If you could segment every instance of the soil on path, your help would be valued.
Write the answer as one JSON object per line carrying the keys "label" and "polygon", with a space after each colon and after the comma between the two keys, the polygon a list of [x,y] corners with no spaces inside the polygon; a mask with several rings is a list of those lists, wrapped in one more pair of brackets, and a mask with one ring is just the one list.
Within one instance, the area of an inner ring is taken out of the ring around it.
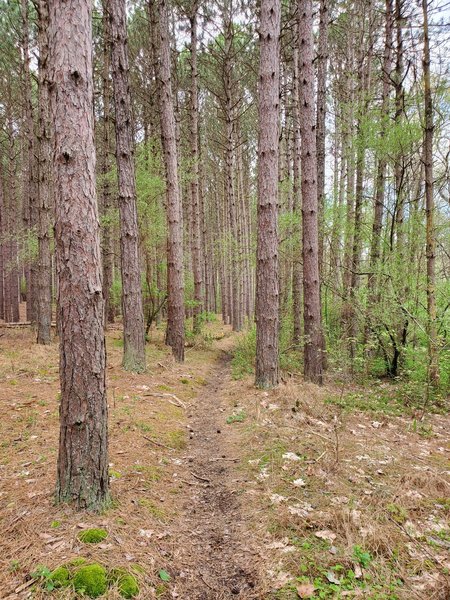
{"label": "soil on path", "polygon": [[246,483],[246,475],[237,468],[239,458],[239,438],[232,428],[226,425],[226,417],[229,406],[222,394],[230,378],[230,356],[223,350],[215,364],[210,378],[202,393],[194,400],[189,412],[190,441],[179,473],[187,488],[184,497],[183,511],[172,525],[173,537],[175,545],[172,549],[174,571],[177,584],[175,588],[180,598],[192,600],[215,600],[232,598],[251,599],[262,598],[261,553],[254,532],[250,532],[242,512],[241,499]]}

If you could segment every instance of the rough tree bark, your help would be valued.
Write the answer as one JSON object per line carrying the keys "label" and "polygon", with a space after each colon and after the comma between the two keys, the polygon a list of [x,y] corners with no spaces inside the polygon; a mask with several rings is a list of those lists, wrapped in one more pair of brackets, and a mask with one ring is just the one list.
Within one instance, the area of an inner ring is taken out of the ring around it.
{"label": "rough tree bark", "polygon": [[293,334],[292,339],[294,345],[299,345],[301,337],[301,300],[302,284],[301,261],[301,249],[300,238],[301,234],[300,215],[301,211],[300,178],[300,155],[301,151],[299,123],[299,74],[298,21],[297,19],[295,38],[296,39],[293,51],[293,116],[294,138],[293,163],[293,208],[295,235],[295,244],[293,252],[292,287]]}
{"label": "rough tree bark", "polygon": [[202,291],[203,285],[202,268],[199,187],[199,126],[198,103],[198,78],[197,55],[197,36],[198,2],[194,0],[189,18],[190,24],[190,64],[191,68],[190,125],[190,143],[192,166],[191,180],[192,238],[192,262],[194,285],[193,331],[195,335],[200,333],[200,317],[203,307],[203,298]]}
{"label": "rough tree bark", "polygon": [[168,289],[168,317],[166,337],[166,343],[171,346],[174,357],[179,362],[184,362],[184,343],[185,339],[184,320],[184,288],[183,265],[183,219],[178,177],[176,130],[172,89],[168,13],[167,0],[150,0],[150,9],[154,17],[153,29],[156,46],[157,64],[157,75],[160,85],[159,95],[162,145],[163,149],[166,177],[167,215],[168,227],[168,244],[167,249],[168,271],[167,283]]}
{"label": "rough tree bark", "polygon": [[48,4],[47,0],[38,0],[37,8],[38,12],[38,44],[39,48],[38,77],[39,100],[38,109],[38,246],[36,289],[37,319],[37,343],[45,345],[51,343],[51,318],[52,314],[51,297],[51,262],[50,229],[52,224],[51,201],[51,173],[50,168],[51,156],[50,116],[48,81],[48,27],[49,23]]}
{"label": "rough tree bark", "polygon": [[299,53],[300,75],[300,122],[301,144],[301,163],[302,217],[304,326],[305,339],[304,352],[304,375],[307,380],[320,384],[322,383],[323,362],[320,293],[319,261],[318,254],[319,245],[318,222],[317,165],[314,100],[314,69],[313,62],[314,54],[312,0],[299,0]]}
{"label": "rough tree bark", "polygon": [[[34,128],[34,113],[32,95],[32,83],[30,69],[29,39],[30,35],[29,20],[29,9],[27,0],[21,0],[22,38],[22,47],[23,57],[22,70],[24,105],[24,141],[23,198],[23,218],[26,235],[34,236],[36,232],[37,220],[37,189],[36,156],[36,140]],[[36,293],[37,276],[37,266],[35,258],[28,258],[24,266],[26,278],[26,309],[27,319],[35,325],[37,318]]]}
{"label": "rough tree bark", "polygon": [[434,126],[430,68],[430,50],[428,16],[428,0],[422,0],[424,45],[423,56],[425,120],[424,137],[425,188],[426,228],[427,287],[428,332],[428,356],[429,360],[428,371],[428,379],[431,385],[436,386],[439,382],[438,343],[436,320],[435,271],[435,249],[436,245],[434,227],[433,164],[433,140]]}
{"label": "rough tree bark", "polygon": [[223,106],[226,125],[225,160],[225,174],[226,200],[228,208],[228,216],[230,228],[230,281],[229,308],[233,330],[238,331],[242,330],[243,318],[239,306],[239,298],[241,286],[241,276],[238,266],[238,222],[235,183],[234,179],[235,157],[234,128],[236,99],[234,98],[233,71],[234,64],[233,49],[234,33],[232,15],[232,2],[228,1],[224,3],[223,14],[224,44],[223,79],[223,89],[224,95]]}
{"label": "rough tree bark", "polygon": [[108,174],[111,168],[111,115],[110,48],[111,43],[110,22],[107,1],[103,0],[103,61],[102,84],[103,115],[102,132],[102,147],[100,161],[100,172],[102,176],[101,188],[102,192],[101,212],[104,219],[102,230],[102,252],[103,274],[103,293],[105,301],[105,324],[114,322],[115,316],[115,307],[111,299],[111,289],[114,277],[114,252],[113,227],[111,221],[111,210],[113,203],[111,188],[108,178]]}
{"label": "rough tree bark", "polygon": [[257,253],[256,294],[256,368],[255,384],[261,388],[270,388],[277,385],[279,376],[278,353],[279,292],[278,287],[278,171],[279,151],[278,147],[279,127],[279,90],[280,68],[279,54],[280,46],[280,26],[281,4],[280,0],[261,0],[260,19],[260,56],[258,106],[259,124],[258,157],[258,230]]}
{"label": "rough tree bark", "polygon": [[105,382],[105,346],[103,317],[104,303],[102,294],[100,238],[95,182],[95,163],[92,58],[92,3],[88,0],[49,0],[49,70],[55,177],[56,224],[55,231],[58,280],[58,299],[60,347],[60,378],[61,386],[60,431],[56,497],[58,502],[69,502],[79,509],[100,510],[108,499],[107,419],[107,404]]}
{"label": "rough tree bark", "polygon": [[328,56],[328,25],[329,19],[328,0],[320,0],[320,13],[317,64],[317,113],[316,117],[317,121],[316,137],[317,143],[317,182],[318,198],[319,220],[319,268],[321,275],[323,271],[324,237],[325,184],[325,153],[326,131],[325,123],[326,121],[326,91]]}
{"label": "rough tree bark", "polygon": [[126,0],[112,0],[104,6],[108,11],[109,21],[109,31],[111,35],[111,64],[114,96],[116,143],[116,156],[118,177],[120,225],[121,266],[122,286],[122,303],[124,346],[123,365],[124,369],[136,372],[145,371],[145,334],[139,254],[139,234],[137,216],[133,129],[132,120],[126,21]]}
{"label": "rough tree bark", "polygon": [[[383,221],[387,163],[387,159],[383,152],[377,164],[376,186],[370,255],[368,285],[368,303],[367,326],[370,326],[370,310],[376,303],[376,299],[378,283],[378,272],[380,256],[382,225]],[[392,50],[392,41],[393,25],[392,20],[393,0],[386,0],[385,5],[385,43],[383,60],[382,81],[383,79],[382,90],[380,138],[384,139],[387,133],[388,121],[389,100],[391,88]],[[368,331],[365,336],[367,340]]]}

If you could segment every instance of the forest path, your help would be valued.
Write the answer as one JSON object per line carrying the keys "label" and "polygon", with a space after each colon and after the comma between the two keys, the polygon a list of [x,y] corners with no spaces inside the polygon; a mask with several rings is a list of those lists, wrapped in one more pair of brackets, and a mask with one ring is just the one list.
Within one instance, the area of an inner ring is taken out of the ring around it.
{"label": "forest path", "polygon": [[260,598],[256,564],[260,561],[260,554],[254,538],[247,528],[241,512],[241,498],[246,486],[246,475],[238,470],[237,466],[242,450],[239,443],[239,435],[225,422],[229,406],[222,394],[230,378],[230,356],[225,350],[220,350],[213,372],[204,389],[193,402],[188,413],[190,429],[190,441],[178,474],[185,484],[184,504],[178,518],[172,525],[174,533],[175,546],[171,549],[173,570],[176,575],[176,590],[179,598],[193,600],[216,600],[228,598]]}

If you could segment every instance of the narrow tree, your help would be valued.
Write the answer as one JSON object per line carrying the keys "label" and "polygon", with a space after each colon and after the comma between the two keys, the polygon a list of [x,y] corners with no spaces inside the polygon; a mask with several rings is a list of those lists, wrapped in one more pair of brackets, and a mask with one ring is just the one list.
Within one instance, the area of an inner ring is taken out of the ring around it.
{"label": "narrow tree", "polygon": [[258,387],[269,388],[277,385],[279,376],[278,357],[278,332],[279,310],[278,267],[278,182],[279,93],[280,65],[279,59],[281,0],[262,0],[260,11],[260,57],[258,103],[259,127],[258,152],[258,203],[257,208],[258,230],[257,253],[256,294],[256,373],[255,382]]}
{"label": "narrow tree", "polygon": [[60,432],[56,499],[60,502],[71,502],[79,509],[100,510],[108,498],[107,417],[107,405],[105,381],[105,346],[103,322],[104,301],[102,293],[100,239],[95,182],[95,161],[92,63],[92,3],[88,0],[49,0],[49,66],[51,111],[53,124],[56,216],[55,238],[58,281],[58,318],[60,341],[60,381],[61,385]]}
{"label": "narrow tree", "polygon": [[426,229],[427,288],[428,328],[427,326],[429,363],[428,370],[428,379],[431,385],[437,385],[439,381],[438,350],[436,319],[435,274],[435,249],[436,245],[434,227],[433,164],[433,133],[434,129],[433,116],[433,106],[431,88],[430,61],[430,50],[428,16],[428,0],[422,0],[424,44],[423,57],[424,91],[425,116],[424,143],[425,189]]}
{"label": "narrow tree", "polygon": [[116,143],[116,156],[118,177],[119,199],[121,262],[122,290],[122,304],[124,339],[123,367],[127,370],[141,372],[145,370],[145,336],[139,253],[139,236],[137,216],[133,129],[132,122],[126,19],[126,0],[112,0],[104,3],[104,9],[108,11],[110,21],[111,47],[111,64],[114,95]]}
{"label": "narrow tree", "polygon": [[328,51],[328,27],[329,19],[328,0],[320,0],[320,13],[317,64],[317,127],[316,131],[317,149],[317,183],[318,197],[319,219],[319,269],[322,274],[323,271],[324,235],[325,186],[326,128],[326,103],[327,91],[326,87],[327,79]]}
{"label": "narrow tree", "polygon": [[[381,238],[384,208],[387,165],[387,157],[383,153],[378,160],[376,179],[374,210],[370,251],[368,286],[368,311],[366,321],[366,328],[370,328],[370,311],[376,303],[376,297],[378,285],[378,274],[381,244]],[[388,116],[391,87],[392,51],[392,40],[393,24],[392,20],[393,0],[385,0],[385,41],[382,74],[382,98],[380,112],[380,139],[385,140],[388,130]],[[366,339],[369,331],[366,329]]]}
{"label": "narrow tree", "polygon": [[308,380],[321,385],[323,364],[320,295],[319,260],[318,256],[319,244],[318,221],[317,166],[314,99],[314,69],[313,62],[314,54],[312,0],[299,0],[299,49],[301,162],[302,220],[304,328],[305,339],[304,352],[304,377]]}
{"label": "narrow tree", "polygon": [[[22,36],[22,51],[23,55],[22,68],[22,78],[24,105],[24,122],[23,135],[24,153],[23,186],[22,192],[23,198],[23,217],[26,236],[34,236],[37,224],[37,188],[36,165],[36,140],[34,128],[34,111],[32,93],[32,84],[30,66],[29,38],[30,36],[28,0],[21,0]],[[27,319],[35,325],[37,318],[36,293],[37,265],[34,258],[29,258],[24,266],[26,281],[26,307]]]}
{"label": "narrow tree", "polygon": [[197,36],[198,8],[198,1],[193,1],[189,17],[190,25],[190,57],[191,75],[190,118],[191,122],[190,143],[192,165],[191,186],[191,202],[192,218],[191,222],[192,260],[194,287],[193,330],[194,334],[200,333],[200,314],[202,310],[202,295],[203,279],[202,274],[201,251],[200,210],[199,185],[199,151],[198,147],[199,133],[198,94]]}
{"label": "narrow tree", "polygon": [[99,159],[100,172],[102,176],[101,187],[101,213],[104,218],[102,229],[102,253],[103,275],[103,292],[105,300],[105,324],[114,322],[116,308],[111,298],[111,288],[114,277],[114,250],[113,227],[111,220],[111,209],[113,205],[113,196],[108,175],[111,168],[111,110],[112,106],[111,97],[110,66],[111,59],[110,52],[111,39],[110,28],[110,22],[106,2],[104,2],[102,19],[103,29],[102,99],[103,109],[101,155]]}
{"label": "narrow tree", "polygon": [[51,151],[49,94],[48,85],[48,28],[49,20],[47,0],[38,0],[37,8],[38,12],[38,45],[39,49],[38,74],[38,89],[39,93],[38,116],[38,248],[36,288],[37,322],[37,344],[49,344],[51,340],[51,319],[52,313],[51,300],[51,261],[50,230],[52,222],[51,205],[51,188],[50,169]]}
{"label": "narrow tree", "polygon": [[168,13],[167,0],[150,0],[150,12],[153,16],[152,33],[158,58],[157,65],[157,76],[160,87],[159,94],[162,143],[166,176],[166,186],[168,233],[167,259],[168,263],[168,317],[166,337],[167,344],[171,346],[174,357],[179,362],[184,362],[184,342],[185,338],[184,323],[184,292],[183,269],[183,233],[182,210],[178,178],[178,171],[176,131],[172,89]]}

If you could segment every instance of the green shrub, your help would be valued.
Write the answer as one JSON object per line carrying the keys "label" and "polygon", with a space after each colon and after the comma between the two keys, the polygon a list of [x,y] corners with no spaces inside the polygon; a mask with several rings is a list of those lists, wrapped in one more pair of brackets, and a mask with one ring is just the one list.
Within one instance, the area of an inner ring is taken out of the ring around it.
{"label": "green shrub", "polygon": [[248,332],[241,334],[237,343],[232,361],[232,375],[234,379],[241,379],[246,375],[254,373],[254,366],[256,351],[256,328],[254,325]]}

